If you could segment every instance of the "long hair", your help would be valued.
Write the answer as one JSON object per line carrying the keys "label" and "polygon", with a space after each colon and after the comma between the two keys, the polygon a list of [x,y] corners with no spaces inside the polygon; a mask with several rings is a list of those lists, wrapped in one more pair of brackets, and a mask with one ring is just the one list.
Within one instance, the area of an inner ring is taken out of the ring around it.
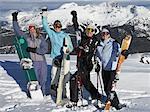
{"label": "long hair", "polygon": [[41,34],[41,29],[40,28],[36,28],[37,37],[35,38],[40,38]]}

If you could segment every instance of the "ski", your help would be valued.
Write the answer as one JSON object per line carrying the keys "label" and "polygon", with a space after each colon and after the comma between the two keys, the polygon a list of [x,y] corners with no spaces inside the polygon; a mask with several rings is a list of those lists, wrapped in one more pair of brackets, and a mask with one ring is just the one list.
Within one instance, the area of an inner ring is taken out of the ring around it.
{"label": "ski", "polygon": [[26,39],[22,36],[18,36],[13,39],[15,39],[14,41],[18,56],[20,60],[20,64],[25,73],[26,77],[27,82],[28,80],[27,88],[29,92],[31,99],[36,100],[34,101],[41,100],[43,99],[43,96],[41,88],[38,81],[37,80],[33,65],[32,60],[31,60],[29,52],[26,51],[26,49],[28,46]]}

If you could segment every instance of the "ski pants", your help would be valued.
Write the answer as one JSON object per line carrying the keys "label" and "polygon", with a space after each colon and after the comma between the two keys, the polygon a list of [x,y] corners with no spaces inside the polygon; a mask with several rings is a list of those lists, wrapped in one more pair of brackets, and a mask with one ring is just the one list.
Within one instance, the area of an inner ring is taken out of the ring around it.
{"label": "ski pants", "polygon": [[[59,80],[61,73],[61,67],[59,67],[54,64],[54,59],[52,63],[51,78],[52,76],[51,85],[53,85],[58,86]],[[64,79],[64,83],[63,87],[64,89],[63,94],[66,94],[66,89],[65,86],[66,88],[66,83],[69,84],[66,82],[69,82],[70,78],[70,73],[69,73],[65,75]],[[71,67],[69,66],[70,64],[69,64],[65,66]],[[67,87],[67,94],[69,90],[68,89]],[[70,63],[70,60],[68,60],[69,62]],[[67,86],[68,86],[69,85],[67,85]]]}
{"label": "ski pants", "polygon": [[33,64],[35,71],[37,79],[42,89],[43,94],[45,94],[46,90],[46,86],[45,88],[46,84],[47,78],[47,65],[46,61],[34,61]]}
{"label": "ski pants", "polygon": [[91,94],[91,98],[93,99],[97,99],[101,100],[102,95],[100,94],[93,84],[90,79],[90,71],[87,70],[86,67],[82,67],[84,68],[82,70],[84,71],[78,71],[79,74],[81,78],[81,80],[83,84],[87,91]]}
{"label": "ski pants", "polygon": [[52,62],[51,76],[52,79],[51,80],[51,85],[58,85],[59,78],[61,71],[61,67],[59,67],[54,64],[54,59]]}
{"label": "ski pants", "polygon": [[[107,98],[110,97],[111,92],[112,94],[111,88],[112,90],[112,84],[115,78],[116,72],[115,70],[111,71],[102,70],[102,77],[104,86],[104,90],[107,96]],[[115,91],[113,91],[114,95],[114,97],[112,101],[111,100],[111,104],[113,107],[117,107],[119,103],[119,100]]]}

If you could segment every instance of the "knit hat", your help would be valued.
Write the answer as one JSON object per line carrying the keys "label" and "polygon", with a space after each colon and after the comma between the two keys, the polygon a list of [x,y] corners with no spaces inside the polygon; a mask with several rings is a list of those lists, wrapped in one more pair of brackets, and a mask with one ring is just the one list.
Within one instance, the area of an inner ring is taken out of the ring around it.
{"label": "knit hat", "polygon": [[89,24],[86,28],[86,32],[94,32],[95,34],[95,25],[91,24]]}
{"label": "knit hat", "polygon": [[105,28],[101,30],[103,31],[101,32],[105,32],[110,33],[108,29]]}
{"label": "knit hat", "polygon": [[87,25],[86,29],[90,28],[95,30],[95,25],[94,24],[90,24],[88,25]]}

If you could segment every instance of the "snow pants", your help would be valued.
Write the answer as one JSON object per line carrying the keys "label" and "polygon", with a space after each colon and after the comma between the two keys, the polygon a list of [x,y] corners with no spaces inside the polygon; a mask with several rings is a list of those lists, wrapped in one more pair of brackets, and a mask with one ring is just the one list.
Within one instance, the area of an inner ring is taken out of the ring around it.
{"label": "snow pants", "polygon": [[90,71],[88,71],[88,70],[84,68],[82,72],[79,71],[79,74],[81,78],[81,80],[83,84],[86,89],[90,94],[92,99],[97,99],[101,100],[102,95],[100,94],[93,84],[90,79]]}
{"label": "snow pants", "polygon": [[[112,93],[111,88],[112,90],[112,84],[115,78],[116,72],[115,70],[111,71],[102,70],[102,77],[104,86],[104,90],[107,96],[107,98],[109,98],[111,93]],[[113,107],[117,107],[119,103],[119,100],[115,91],[113,91],[114,95],[114,97],[112,101],[111,100],[111,104]]]}
{"label": "snow pants", "polygon": [[[54,61],[53,59],[52,66],[51,74],[52,80],[51,81],[51,85],[53,85],[57,87],[58,87],[58,86],[60,75],[62,75],[62,68],[55,65]],[[66,82],[69,82],[70,78],[70,73],[69,73],[64,76],[64,80],[63,83],[64,81],[63,87],[64,91],[63,89],[63,95],[66,96],[66,92],[69,93],[68,90],[69,92],[69,88],[66,88],[66,86],[70,85]],[[70,65],[71,64],[65,65],[71,67],[68,65]],[[70,60],[68,60],[69,62],[70,64]],[[68,94],[67,97],[69,96]]]}
{"label": "snow pants", "polygon": [[46,61],[34,61],[33,64],[35,71],[37,79],[42,89],[43,94],[45,95],[46,89],[45,85],[46,87],[47,75],[47,65]]}

